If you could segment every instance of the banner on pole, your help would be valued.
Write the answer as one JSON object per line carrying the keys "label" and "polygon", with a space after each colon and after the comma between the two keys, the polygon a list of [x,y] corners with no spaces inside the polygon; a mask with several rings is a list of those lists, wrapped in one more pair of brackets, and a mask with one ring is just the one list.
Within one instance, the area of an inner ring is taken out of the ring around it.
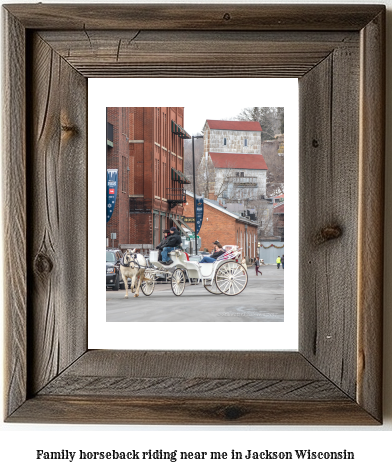
{"label": "banner on pole", "polygon": [[117,193],[118,179],[118,169],[107,169],[107,222],[109,222],[113,212],[115,206]]}
{"label": "banner on pole", "polygon": [[198,234],[201,228],[203,219],[204,205],[204,201],[203,197],[196,197],[196,234]]}

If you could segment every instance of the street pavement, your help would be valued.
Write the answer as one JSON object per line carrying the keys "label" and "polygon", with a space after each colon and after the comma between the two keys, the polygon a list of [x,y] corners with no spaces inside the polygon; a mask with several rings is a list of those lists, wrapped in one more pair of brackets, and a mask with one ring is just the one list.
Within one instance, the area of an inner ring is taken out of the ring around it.
{"label": "street pavement", "polygon": [[217,295],[210,294],[202,285],[186,285],[184,292],[181,296],[175,296],[171,289],[170,283],[156,283],[154,291],[151,296],[146,296],[140,291],[140,296],[136,299],[129,289],[129,299],[124,298],[125,290],[114,291],[106,290],[106,322],[165,322],[284,322],[284,269],[277,269],[275,265],[260,266],[261,275],[255,276],[255,266],[248,267],[248,285],[241,294],[235,296]]}

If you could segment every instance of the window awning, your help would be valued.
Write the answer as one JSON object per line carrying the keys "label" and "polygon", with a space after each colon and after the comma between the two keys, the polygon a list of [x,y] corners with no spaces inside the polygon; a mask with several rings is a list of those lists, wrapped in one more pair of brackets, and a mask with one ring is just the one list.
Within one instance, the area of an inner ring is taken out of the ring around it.
{"label": "window awning", "polygon": [[185,227],[190,230],[188,231],[194,232],[193,230],[189,228],[186,224],[182,222],[180,218],[177,220],[176,218],[172,217],[171,216],[172,221],[176,224],[182,234],[187,235],[182,228],[183,225]]}
{"label": "window awning", "polygon": [[193,233],[194,233],[194,229],[192,229],[183,221],[181,217],[179,217],[179,220],[181,224],[182,225],[192,232]]}
{"label": "window awning", "polygon": [[182,184],[189,184],[191,183],[184,174],[180,171],[173,168],[171,170],[171,178],[173,181],[177,181],[181,183]]}
{"label": "window awning", "polygon": [[183,139],[190,139],[191,137],[182,127],[177,124],[172,120],[171,125],[172,123],[172,132],[180,138]]}

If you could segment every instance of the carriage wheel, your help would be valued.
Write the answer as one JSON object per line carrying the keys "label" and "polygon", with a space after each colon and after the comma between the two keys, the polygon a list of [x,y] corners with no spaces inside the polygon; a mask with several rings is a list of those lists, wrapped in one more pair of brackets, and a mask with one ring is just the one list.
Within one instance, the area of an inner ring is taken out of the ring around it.
{"label": "carriage wheel", "polygon": [[149,296],[153,293],[155,285],[155,280],[153,272],[147,270],[146,272],[145,270],[145,277],[149,278],[149,280],[147,280],[143,281],[141,285],[141,289],[143,293],[145,296]]}
{"label": "carriage wheel", "polygon": [[205,280],[203,281],[204,287],[207,291],[215,295],[219,295],[223,294],[216,285],[215,279],[211,280],[208,280],[208,286],[207,284],[207,280]]}
{"label": "carriage wheel", "polygon": [[183,271],[179,269],[176,269],[173,273],[171,279],[171,286],[173,293],[177,296],[181,296],[185,288],[185,275]]}
{"label": "carriage wheel", "polygon": [[248,280],[248,275],[246,270],[241,264],[234,262],[226,262],[219,267],[216,273],[215,278],[215,282],[218,289],[223,293],[229,296],[239,295],[245,288],[247,284]]}

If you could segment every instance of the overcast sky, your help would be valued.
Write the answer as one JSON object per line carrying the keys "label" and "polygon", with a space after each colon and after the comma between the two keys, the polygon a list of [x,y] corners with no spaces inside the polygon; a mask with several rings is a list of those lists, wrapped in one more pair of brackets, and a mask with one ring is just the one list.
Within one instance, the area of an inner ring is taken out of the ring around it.
{"label": "overcast sky", "polygon": [[184,128],[190,135],[195,135],[200,133],[207,119],[214,120],[230,120],[235,118],[243,109],[243,108],[233,106],[232,104],[225,106],[220,106],[212,105],[210,106],[203,104],[203,107],[197,106],[185,106],[184,115],[185,120],[184,123]]}

